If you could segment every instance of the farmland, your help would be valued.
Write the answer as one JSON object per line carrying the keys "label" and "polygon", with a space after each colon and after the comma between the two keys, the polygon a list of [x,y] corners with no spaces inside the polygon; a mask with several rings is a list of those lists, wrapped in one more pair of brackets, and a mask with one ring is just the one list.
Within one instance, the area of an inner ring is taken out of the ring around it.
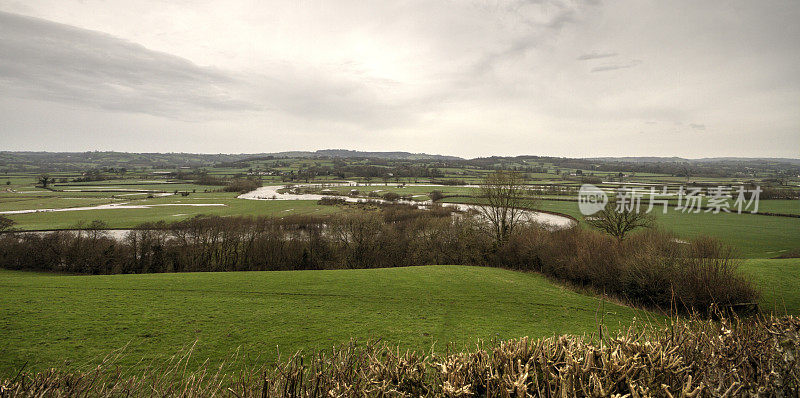
{"label": "farmland", "polygon": [[[312,201],[253,201],[236,199],[236,193],[218,193],[208,194],[200,193],[187,198],[173,196],[160,198],[114,201],[103,199],[96,203],[76,204],[70,207],[109,203],[116,203],[122,205],[144,205],[153,207],[147,208],[88,210],[18,214],[10,216],[18,223],[19,228],[29,230],[67,229],[96,220],[101,220],[110,228],[131,228],[144,222],[167,221],[177,221],[199,215],[236,215],[273,216],[277,217],[300,214],[324,214],[336,209],[318,205]],[[43,208],[55,208],[62,199],[45,199],[41,201]]]}
{"label": "farmland", "polygon": [[[664,215],[657,206],[655,213],[657,225],[661,228],[676,233],[679,237],[688,238],[701,235],[714,236],[734,246],[739,256],[747,258],[772,258],[800,247],[800,218],[766,216],[760,215],[728,213],[684,213],[671,208]],[[578,219],[582,219],[577,202],[568,201],[542,200],[537,205],[538,209],[570,215]],[[479,198],[446,198],[444,201],[481,203]],[[768,203],[772,201],[762,201]]]}
{"label": "farmland", "polygon": [[[307,201],[250,201],[236,199],[237,192],[222,192],[220,186],[199,185],[190,180],[155,178],[150,170],[139,177],[92,182],[68,182],[78,174],[63,173],[56,179],[67,182],[56,183],[49,191],[37,187],[37,173],[9,173],[6,192],[0,192],[0,212],[39,209],[62,209],[109,204],[153,206],[149,208],[45,212],[9,215],[19,229],[28,230],[68,229],[97,220],[103,221],[108,228],[130,228],[144,222],[175,221],[198,215],[253,215],[282,216],[294,214],[324,214],[344,210]],[[754,258],[775,257],[800,247],[800,218],[766,216],[746,214],[711,213],[687,214],[672,209],[664,216],[656,208],[659,226],[686,238],[703,234],[720,238],[736,247],[741,257]],[[381,195],[392,191],[416,201],[429,200],[431,191],[440,191],[444,202],[461,203],[480,203],[480,189],[473,186],[435,185],[436,179],[425,177],[380,180],[345,176],[356,181],[359,186],[325,188],[344,195],[355,189],[366,198],[371,191]],[[558,196],[545,194],[541,196],[535,208],[581,218],[574,195]],[[800,200],[761,200],[758,211],[785,214],[800,214]],[[552,165],[544,164],[551,174],[530,173],[531,183],[541,184],[551,180],[549,186],[576,189],[578,184],[570,180],[557,181],[559,169],[549,170]],[[441,179],[455,179],[469,175],[467,182],[479,182],[475,179],[486,171],[467,168],[443,168]],[[300,175],[303,166],[312,163],[306,159],[287,159],[280,162],[280,170]],[[229,178],[239,173],[247,173],[245,169],[209,169],[211,174]],[[634,183],[649,181],[658,175],[646,174],[627,177],[627,182]],[[259,184],[283,184],[278,176],[263,176]],[[314,182],[336,181],[333,177],[316,176]],[[334,164],[329,161],[314,161],[321,167]],[[364,160],[349,160],[352,165],[364,164]],[[732,178],[718,183],[733,183]],[[676,206],[674,198],[669,206]],[[186,192],[186,197],[175,192]]]}
{"label": "farmland", "polygon": [[[30,371],[63,364],[68,369],[86,368],[114,350],[125,347],[121,365],[134,368],[165,359],[196,341],[193,361],[219,363],[239,350],[248,366],[262,364],[302,349],[311,352],[355,339],[380,339],[403,349],[443,351],[449,342],[458,350],[482,340],[597,333],[600,320],[610,330],[627,327],[635,320],[661,322],[665,314],[600,299],[599,291],[569,286],[536,273],[485,267],[422,264],[418,266],[381,269],[119,275],[68,275],[0,270],[0,375],[12,374],[24,363]],[[259,156],[251,160],[182,155],[148,158],[126,154],[97,154],[76,164],[21,162],[18,155],[7,155],[0,207],[17,229],[29,231],[82,228],[97,220],[104,229],[128,229],[147,222],[174,222],[198,216],[263,216],[275,219],[293,215],[357,214],[363,210],[349,205],[325,205],[309,200],[244,200],[227,187],[238,181],[289,187],[315,183],[324,185],[301,188],[311,192],[379,199],[389,191],[416,202],[429,201],[434,190],[446,203],[485,203],[478,184],[496,169],[521,170],[529,186],[540,190],[533,208],[573,217],[587,230],[575,200],[577,188],[587,180],[609,190],[625,184],[668,184],[673,191],[680,184],[763,184],[791,195],[800,181],[779,172],[790,166],[765,163],[739,172],[735,165],[718,166],[728,175],[702,174],[716,168],[698,163],[698,175],[688,177],[661,170],[629,171],[643,166],[579,160],[498,158],[467,161],[448,159],[420,159],[320,158]],[[679,241],[710,235],[733,247],[742,273],[762,291],[757,304],[764,312],[799,314],[800,262],[797,258],[774,259],[800,249],[800,218],[785,216],[800,214],[797,199],[762,199],[758,210],[779,215],[682,213],[671,208],[677,204],[672,197],[668,214],[655,213],[657,228],[675,233]],[[65,209],[17,214],[12,212],[39,209]],[[44,174],[53,180],[44,188],[40,180]],[[90,209],[109,204],[116,208]],[[347,181],[347,186],[330,185]]]}
{"label": "farmland", "polygon": [[326,348],[351,339],[380,339],[413,350],[445,349],[446,341],[460,349],[482,340],[548,336],[563,333],[587,334],[597,332],[597,317],[603,318],[604,325],[613,330],[635,318],[658,320],[657,316],[564,289],[537,275],[491,268],[448,266],[422,266],[404,268],[364,270],[210,273],[90,276],[70,276],[0,271],[0,309],[3,334],[0,373],[8,374],[24,364],[40,370],[67,360],[72,368],[94,363],[113,350],[127,346],[124,364],[167,358],[197,339],[195,358],[210,358],[218,364],[239,348],[254,362],[274,359],[278,348],[284,356],[300,349]]}

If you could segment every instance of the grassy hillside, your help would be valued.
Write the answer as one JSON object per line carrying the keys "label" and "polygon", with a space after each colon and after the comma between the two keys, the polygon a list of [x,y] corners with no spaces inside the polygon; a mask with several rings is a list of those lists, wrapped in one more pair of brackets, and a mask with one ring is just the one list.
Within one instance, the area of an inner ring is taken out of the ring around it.
{"label": "grassy hillside", "polygon": [[741,271],[752,276],[752,280],[761,291],[762,295],[760,302],[761,310],[772,311],[779,315],[787,314],[794,315],[800,315],[800,258],[790,259],[752,259],[744,260]]}
{"label": "grassy hillside", "polygon": [[28,369],[42,369],[68,359],[70,368],[97,361],[112,350],[128,345],[124,364],[130,365],[141,359],[167,358],[183,346],[199,340],[193,358],[220,361],[240,347],[251,363],[275,359],[277,345],[283,355],[299,349],[325,348],[350,339],[380,338],[405,348],[425,350],[438,342],[436,349],[442,351],[444,342],[454,342],[460,349],[480,339],[548,336],[565,333],[594,333],[599,309],[604,308],[605,324],[612,329],[621,324],[629,324],[633,317],[646,318],[652,315],[565,290],[536,275],[491,268],[451,266],[422,266],[406,268],[363,270],[165,274],[98,276],[72,276],[0,271],[0,374],[7,374],[28,361]]}

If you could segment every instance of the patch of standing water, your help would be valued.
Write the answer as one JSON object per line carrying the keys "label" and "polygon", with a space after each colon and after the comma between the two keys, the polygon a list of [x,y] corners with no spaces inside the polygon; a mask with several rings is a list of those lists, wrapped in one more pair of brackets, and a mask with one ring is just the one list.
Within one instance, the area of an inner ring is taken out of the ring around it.
{"label": "patch of standing water", "polygon": [[[239,199],[256,200],[311,200],[316,201],[331,195],[281,193],[278,191],[284,188],[283,186],[263,186],[254,190],[238,196]],[[550,225],[557,228],[568,228],[574,224],[574,220],[568,217],[547,213],[531,211],[527,211],[526,213],[530,220],[540,223]],[[443,206],[454,207],[462,211],[477,209],[482,206],[476,205],[453,203],[442,203]],[[348,202],[356,203],[370,201],[375,201],[389,203],[391,202],[381,199],[370,199],[341,196],[336,196]],[[403,201],[401,200],[394,203],[403,203],[426,206],[432,204],[432,201]],[[348,182],[337,184],[327,184],[324,186],[355,186],[355,182]],[[430,184],[408,184],[405,186],[438,186]],[[322,186],[318,184],[295,185],[298,186]]]}
{"label": "patch of standing water", "polygon": [[161,204],[139,205],[130,205],[126,203],[114,203],[112,204],[107,204],[94,206],[78,207],[67,208],[47,209],[32,209],[24,210],[0,211],[0,214],[25,214],[43,212],[55,212],[74,211],[97,210],[129,209],[147,209],[155,207],[172,206],[191,206],[195,207],[212,206],[228,206],[224,204],[208,203],[210,204],[187,204],[181,203]]}

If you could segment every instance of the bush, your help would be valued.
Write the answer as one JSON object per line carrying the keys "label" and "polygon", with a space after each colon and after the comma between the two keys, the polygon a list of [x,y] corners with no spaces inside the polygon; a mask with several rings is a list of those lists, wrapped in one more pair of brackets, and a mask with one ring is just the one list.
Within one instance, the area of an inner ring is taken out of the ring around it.
{"label": "bush", "polygon": [[13,226],[17,223],[15,221],[5,216],[1,215],[0,216],[0,232],[9,231],[13,230]]}
{"label": "bush", "polygon": [[[759,198],[763,200],[780,199],[800,199],[800,191],[795,190],[790,188],[781,188],[766,186],[761,187],[762,192],[759,194]],[[756,187],[749,187],[749,189],[753,189]],[[749,200],[749,194],[748,197]]]}
{"label": "bush", "polygon": [[262,186],[261,182],[257,180],[253,179],[233,179],[222,189],[226,192],[233,192],[246,193],[254,190]]}
{"label": "bush", "polygon": [[436,180],[430,181],[435,184],[436,184],[452,186],[456,186],[467,185],[466,181],[465,180],[455,179],[443,179],[441,180]]}
{"label": "bush", "polygon": [[342,205],[346,203],[345,198],[335,197],[326,196],[321,198],[321,199],[317,201],[317,204],[322,205]]}
{"label": "bush", "polygon": [[219,177],[204,173],[198,176],[194,181],[195,184],[202,185],[209,185],[220,186],[228,184],[225,180]]}
{"label": "bush", "polygon": [[393,202],[398,200],[402,197],[400,195],[394,192],[387,192],[382,195],[382,199]]}
{"label": "bush", "polygon": [[707,313],[713,305],[723,308],[739,308],[742,304],[755,302],[759,293],[746,278],[737,271],[738,263],[729,247],[712,238],[700,237],[687,244],[680,243],[673,234],[657,230],[646,230],[622,241],[601,233],[577,227],[553,231],[548,231],[528,226],[512,234],[507,243],[493,251],[488,262],[520,270],[534,270],[571,284],[616,297],[632,304],[670,311]]}
{"label": "bush", "polygon": [[604,181],[599,177],[589,176],[582,176],[580,179],[581,183],[586,184],[596,184],[594,185],[600,184]]}

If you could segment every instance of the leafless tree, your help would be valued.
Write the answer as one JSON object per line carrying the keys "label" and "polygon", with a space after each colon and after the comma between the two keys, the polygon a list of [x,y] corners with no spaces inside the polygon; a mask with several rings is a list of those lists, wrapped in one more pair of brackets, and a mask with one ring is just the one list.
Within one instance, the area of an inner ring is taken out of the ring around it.
{"label": "leafless tree", "polygon": [[610,202],[606,204],[605,208],[592,215],[584,217],[586,222],[591,226],[607,233],[615,237],[619,240],[623,240],[628,233],[636,229],[643,228],[651,228],[654,224],[654,217],[639,209],[631,209],[626,206],[622,206],[618,209],[615,202]]}
{"label": "leafless tree", "polygon": [[536,201],[524,186],[524,178],[520,173],[508,171],[496,171],[486,176],[481,185],[481,193],[487,204],[478,208],[490,225],[492,234],[498,242],[505,241],[512,232],[516,226],[527,221],[527,213],[525,209],[531,209]]}

